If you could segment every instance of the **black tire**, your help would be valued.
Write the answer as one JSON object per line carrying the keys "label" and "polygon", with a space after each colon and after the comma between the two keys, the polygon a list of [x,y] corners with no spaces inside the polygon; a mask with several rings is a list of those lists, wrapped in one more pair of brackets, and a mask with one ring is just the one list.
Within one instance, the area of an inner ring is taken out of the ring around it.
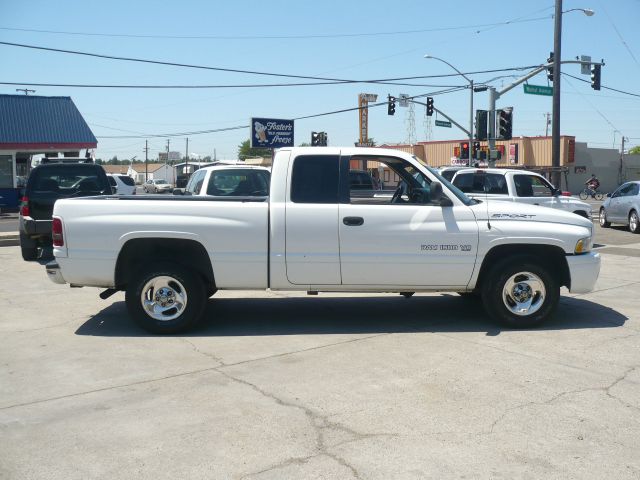
{"label": "black tire", "polygon": [[601,192],[596,192],[594,195],[594,199],[600,201],[598,200],[602,200],[604,198],[604,194]]}
{"label": "black tire", "polygon": [[[195,326],[202,316],[206,303],[205,289],[202,280],[195,272],[175,263],[161,263],[139,271],[129,283],[127,287],[125,299],[129,313],[136,323],[149,332],[157,334],[170,334],[183,332]],[[158,308],[166,308],[163,312],[159,311],[154,314],[146,309],[145,304],[151,309],[153,304]],[[150,286],[155,280],[156,286]],[[147,300],[143,303],[143,294]]]}
{"label": "black tire", "polygon": [[23,260],[28,261],[36,260],[38,252],[37,251],[37,247],[21,247],[21,252]]}
{"label": "black tire", "polygon": [[579,197],[581,200],[585,200],[587,199],[589,195],[587,191],[585,190],[584,190],[579,193]]}
{"label": "black tire", "polygon": [[599,212],[599,223],[602,228],[608,228],[612,225],[611,224],[606,218],[606,210],[602,207]]}
{"label": "black tire", "polygon": [[631,233],[638,234],[640,233],[640,219],[638,213],[634,210],[632,210],[629,215],[629,229]]}
{"label": "black tire", "polygon": [[36,241],[30,238],[24,233],[20,232],[20,240],[21,252],[23,260],[28,261],[36,260],[38,254]]}
{"label": "black tire", "polygon": [[[484,277],[482,287],[482,298],[485,309],[491,317],[512,328],[527,328],[539,325],[549,318],[557,306],[559,301],[560,289],[558,281],[552,274],[552,269],[533,257],[527,256],[515,256],[503,260],[494,265]],[[533,301],[528,309],[530,313],[515,313],[519,305],[525,307],[526,303],[516,303],[517,298],[525,300],[533,290]]]}

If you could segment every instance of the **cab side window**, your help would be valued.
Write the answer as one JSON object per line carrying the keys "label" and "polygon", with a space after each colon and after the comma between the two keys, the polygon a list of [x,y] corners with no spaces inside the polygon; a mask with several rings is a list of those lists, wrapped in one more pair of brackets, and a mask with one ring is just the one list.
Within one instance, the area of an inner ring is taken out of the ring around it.
{"label": "cab side window", "polygon": [[185,189],[185,192],[188,192],[196,196],[200,191],[206,174],[206,170],[197,170],[191,177]]}
{"label": "cab side window", "polygon": [[539,177],[532,175],[514,175],[514,182],[517,196],[522,197],[549,197],[553,196],[551,186]]}
{"label": "cab side window", "polygon": [[327,155],[304,155],[295,158],[291,176],[291,201],[295,203],[328,204],[338,203],[339,169],[339,157]]}

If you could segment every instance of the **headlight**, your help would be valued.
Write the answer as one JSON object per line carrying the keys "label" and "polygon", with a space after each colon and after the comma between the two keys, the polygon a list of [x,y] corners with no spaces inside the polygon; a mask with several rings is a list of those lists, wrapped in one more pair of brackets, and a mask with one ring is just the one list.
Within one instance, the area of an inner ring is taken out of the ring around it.
{"label": "headlight", "polygon": [[587,253],[590,251],[592,246],[591,237],[587,237],[580,239],[576,244],[574,250],[575,255],[576,254],[580,254]]}

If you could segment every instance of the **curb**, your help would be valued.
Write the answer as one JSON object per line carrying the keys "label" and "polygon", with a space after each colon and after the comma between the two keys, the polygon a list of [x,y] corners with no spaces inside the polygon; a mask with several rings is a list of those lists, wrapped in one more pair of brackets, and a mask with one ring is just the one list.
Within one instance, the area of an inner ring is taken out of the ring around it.
{"label": "curb", "polygon": [[15,246],[20,246],[19,232],[5,232],[0,234],[0,247]]}

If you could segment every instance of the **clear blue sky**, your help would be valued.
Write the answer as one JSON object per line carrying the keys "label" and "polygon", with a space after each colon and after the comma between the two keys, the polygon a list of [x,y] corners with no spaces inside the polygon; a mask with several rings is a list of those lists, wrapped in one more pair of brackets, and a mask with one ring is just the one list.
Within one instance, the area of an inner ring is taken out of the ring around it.
{"label": "clear blue sky", "polygon": [[[268,2],[237,0],[233,2],[205,1],[158,2],[113,0],[106,2],[0,0],[0,41],[113,55],[254,71],[363,80],[453,73],[444,63],[423,58],[425,53],[441,57],[465,72],[542,64],[553,47],[553,1],[461,0],[435,2],[400,0],[392,2],[338,1],[311,2],[275,0]],[[150,90],[35,87],[37,95],[70,95],[98,138],[98,158],[143,158],[144,139],[109,139],[104,136],[187,132],[248,125],[250,117],[293,118],[357,106],[358,92],[375,93],[381,99],[401,93],[417,95],[439,90],[431,87],[365,84],[193,90]],[[289,83],[301,80],[125,62],[34,50],[0,45],[1,81],[51,83],[189,85]],[[585,54],[607,62],[602,72],[602,85],[640,94],[640,0],[564,0],[563,9],[590,8],[597,12],[591,18],[578,11],[563,14],[563,60]],[[561,131],[595,147],[619,147],[621,134],[630,138],[630,145],[640,145],[640,98],[604,90],[596,92],[586,83],[563,77]],[[524,95],[520,86],[500,99],[497,106],[514,106],[514,136],[545,134],[545,114],[551,111],[551,97]],[[358,138],[358,116],[356,111],[296,121],[296,144],[309,141],[311,131],[327,131],[330,145],[352,145]],[[238,145],[249,137],[248,128],[234,131],[189,136],[190,153],[236,158]],[[370,110],[368,131],[378,143],[406,141],[405,109],[399,108],[392,118],[383,106]],[[470,115],[468,90],[435,97],[435,106],[466,126]],[[433,126],[433,140],[465,137],[461,131]],[[425,140],[424,109],[418,106],[415,112],[417,141]],[[413,80],[419,84],[465,85],[464,79],[450,78]],[[166,139],[149,137],[150,158],[165,148]],[[10,29],[47,30],[124,36],[99,36],[18,31]],[[517,72],[471,75],[478,84],[500,75],[522,75]],[[171,150],[185,151],[185,136],[171,136]],[[476,109],[487,107],[487,93],[475,94]],[[567,65],[562,70],[582,78],[577,65]],[[0,84],[0,93],[16,93],[17,86]],[[529,83],[547,85],[546,75],[540,74]],[[218,38],[147,38],[143,36],[193,36]],[[493,80],[492,85],[501,87],[512,78]],[[513,20],[510,24],[486,26]]]}

